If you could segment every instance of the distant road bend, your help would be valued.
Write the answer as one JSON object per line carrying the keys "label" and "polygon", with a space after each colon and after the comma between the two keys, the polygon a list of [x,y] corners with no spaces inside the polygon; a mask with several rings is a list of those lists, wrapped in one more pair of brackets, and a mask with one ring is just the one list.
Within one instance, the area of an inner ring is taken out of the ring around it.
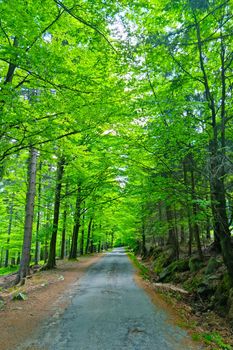
{"label": "distant road bend", "polygon": [[20,350],[30,349],[47,350],[167,350],[190,350],[199,348],[192,345],[185,331],[169,323],[165,312],[153,304],[145,292],[135,284],[134,279],[135,270],[126,255],[123,248],[117,248],[93,265],[74,287],[72,291],[71,302],[64,312],[59,317],[48,320],[39,330],[37,335],[18,348]]}

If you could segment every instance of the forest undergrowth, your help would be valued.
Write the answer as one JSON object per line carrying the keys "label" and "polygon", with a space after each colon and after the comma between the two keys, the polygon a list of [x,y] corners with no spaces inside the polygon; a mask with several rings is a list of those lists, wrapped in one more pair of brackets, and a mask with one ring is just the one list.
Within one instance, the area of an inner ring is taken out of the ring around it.
{"label": "forest undergrowth", "polygon": [[233,350],[233,344],[231,297],[232,293],[225,268],[220,255],[215,253],[210,249],[206,249],[206,254],[205,258],[202,262],[196,257],[189,258],[184,252],[181,256],[180,259],[169,264],[166,263],[169,253],[169,249],[164,249],[154,248],[147,256],[142,258],[140,255],[136,255],[132,252],[128,252],[128,255],[133,262],[142,277],[154,292],[160,296],[167,304],[170,312],[177,315],[176,324],[186,329],[191,335],[193,340],[203,342],[205,349],[218,350]]}

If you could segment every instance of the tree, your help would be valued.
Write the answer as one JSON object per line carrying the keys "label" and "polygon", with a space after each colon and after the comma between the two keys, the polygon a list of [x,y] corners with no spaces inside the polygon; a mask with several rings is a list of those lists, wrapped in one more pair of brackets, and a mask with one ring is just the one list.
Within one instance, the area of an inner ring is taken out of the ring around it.
{"label": "tree", "polygon": [[34,207],[34,202],[36,191],[36,172],[37,152],[35,148],[31,147],[29,159],[28,164],[28,186],[26,200],[25,218],[24,229],[24,234],[23,245],[20,263],[20,266],[17,278],[17,282],[22,282],[29,273],[30,256],[31,252],[32,228],[33,223]]}
{"label": "tree", "polygon": [[55,190],[54,207],[53,219],[52,234],[50,242],[48,261],[46,267],[48,269],[54,268],[56,265],[56,249],[57,235],[59,219],[60,207],[60,203],[62,184],[62,179],[64,170],[65,160],[63,156],[58,157],[57,169],[56,186]]}

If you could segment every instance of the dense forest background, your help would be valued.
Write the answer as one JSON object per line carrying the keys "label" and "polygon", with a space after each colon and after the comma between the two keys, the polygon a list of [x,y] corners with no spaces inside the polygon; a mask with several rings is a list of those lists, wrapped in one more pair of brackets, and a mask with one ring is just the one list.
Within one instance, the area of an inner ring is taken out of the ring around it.
{"label": "dense forest background", "polygon": [[100,251],[116,245],[128,245],[144,257],[152,256],[156,250],[167,251],[167,264],[188,256],[204,261],[210,250],[219,253],[227,270],[230,284],[233,280],[233,252],[231,238],[233,215],[233,112],[232,97],[233,75],[233,2],[220,0],[167,0],[153,1],[133,0],[129,2],[56,0],[1,0],[0,5],[0,83],[1,87],[0,172],[0,273],[19,270],[17,280],[22,280],[29,272],[30,264],[46,263],[46,268],[54,268],[57,258],[75,258],[79,255]]}

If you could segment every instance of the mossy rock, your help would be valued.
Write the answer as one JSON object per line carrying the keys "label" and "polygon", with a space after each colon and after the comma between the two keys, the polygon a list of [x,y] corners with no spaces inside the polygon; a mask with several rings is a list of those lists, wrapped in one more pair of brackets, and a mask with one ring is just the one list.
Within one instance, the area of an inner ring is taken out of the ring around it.
{"label": "mossy rock", "polygon": [[174,272],[175,271],[180,272],[184,272],[189,270],[189,259],[182,259],[175,261],[169,266],[172,266]]}
{"label": "mossy rock", "polygon": [[213,257],[212,256],[209,260],[205,270],[205,274],[207,275],[211,275],[212,274],[222,265],[220,261]]}
{"label": "mossy rock", "polygon": [[171,280],[172,278],[171,276],[173,271],[169,268],[169,266],[164,269],[163,270],[159,275],[159,281],[163,282],[167,282]]}
{"label": "mossy rock", "polygon": [[231,285],[229,277],[227,273],[225,273],[222,279],[218,284],[213,297],[212,302],[215,308],[220,312],[225,314],[227,312],[227,308],[229,310],[231,306],[231,300],[230,295]]}
{"label": "mossy rock", "polygon": [[168,257],[168,255],[164,253],[163,253],[156,258],[158,259],[155,259],[154,266],[154,272],[158,274],[160,274],[163,270],[163,269],[166,264]]}
{"label": "mossy rock", "polygon": [[203,261],[199,259],[201,258],[195,257],[191,257],[189,260],[189,268],[191,272],[196,272],[200,270],[203,266]]}
{"label": "mossy rock", "polygon": [[178,260],[173,262],[162,271],[159,276],[159,280],[162,281],[166,282],[177,279],[177,272],[184,272],[188,270],[189,270],[189,260],[185,259],[181,259],[183,260]]}
{"label": "mossy rock", "polygon": [[219,285],[219,276],[215,275],[207,275],[209,276],[204,276],[204,277],[199,285],[198,284],[197,293],[199,294],[204,298],[209,298],[214,295]]}

